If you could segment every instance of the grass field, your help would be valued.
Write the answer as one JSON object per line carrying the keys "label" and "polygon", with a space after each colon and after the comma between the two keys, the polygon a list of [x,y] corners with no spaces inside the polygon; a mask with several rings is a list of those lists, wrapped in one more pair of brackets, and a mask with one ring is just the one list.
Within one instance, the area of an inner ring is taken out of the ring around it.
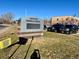
{"label": "grass field", "polygon": [[30,38],[25,45],[21,45],[18,49],[13,55],[13,53],[19,45],[20,44],[17,44],[11,47],[6,49],[0,50],[0,59],[8,59],[11,55],[11,59],[24,59],[25,55],[27,55],[26,58],[26,59],[30,59],[31,54],[33,53],[34,49],[39,49],[41,57],[41,59],[79,59],[79,35],[62,35],[59,33],[48,32],[44,32],[44,36],[41,38],[35,38],[32,42]]}

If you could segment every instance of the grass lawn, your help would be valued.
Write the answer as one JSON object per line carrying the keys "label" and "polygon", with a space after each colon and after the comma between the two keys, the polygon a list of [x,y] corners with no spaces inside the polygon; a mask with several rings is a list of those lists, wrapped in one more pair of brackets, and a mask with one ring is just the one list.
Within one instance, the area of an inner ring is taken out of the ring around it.
{"label": "grass lawn", "polygon": [[[41,57],[42,59],[79,59],[79,38],[78,35],[77,36],[72,36],[72,35],[60,35],[59,33],[52,33],[52,32],[44,32],[44,38],[43,39],[37,39],[33,41],[33,43],[32,43],[32,47],[31,47],[32,49],[30,49],[31,51],[29,51],[29,54],[31,53],[32,50],[33,50],[33,48],[38,48],[40,50]],[[27,59],[29,59],[28,57]],[[29,57],[29,56],[28,56]]]}
{"label": "grass lawn", "polygon": [[[32,53],[34,50],[35,49],[39,49],[41,57],[41,59],[79,59],[79,36],[78,38],[79,35],[74,35],[76,36],[72,35],[61,35],[58,33],[48,32],[44,32],[44,34],[43,38],[36,38],[32,41],[31,46],[28,52],[26,59],[30,59],[30,57]],[[12,59],[17,59],[15,58],[22,59],[23,59],[26,54],[27,50],[28,50],[28,46],[30,43],[30,38],[27,43],[25,44],[27,45],[22,45],[16,52],[13,56]],[[10,48],[6,49],[2,50],[4,51],[1,50],[0,51],[0,55],[1,53],[0,59],[6,59],[1,57],[3,56],[1,55],[6,56],[6,53],[10,54],[11,54],[11,51],[13,51],[16,47],[17,46],[16,44],[14,48],[14,46]],[[9,49],[10,51],[8,51]],[[4,53],[2,52],[6,52]]]}

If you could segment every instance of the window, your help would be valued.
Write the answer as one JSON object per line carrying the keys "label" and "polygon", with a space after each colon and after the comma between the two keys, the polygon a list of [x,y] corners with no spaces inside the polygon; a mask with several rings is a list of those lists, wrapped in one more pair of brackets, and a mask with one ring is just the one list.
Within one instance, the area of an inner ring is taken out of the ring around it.
{"label": "window", "polygon": [[40,24],[35,24],[27,23],[27,29],[40,29]]}

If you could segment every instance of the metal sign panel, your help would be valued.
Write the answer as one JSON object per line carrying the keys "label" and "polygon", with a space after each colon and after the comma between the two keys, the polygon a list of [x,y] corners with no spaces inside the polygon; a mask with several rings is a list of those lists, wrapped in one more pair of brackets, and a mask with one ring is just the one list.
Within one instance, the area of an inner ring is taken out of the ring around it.
{"label": "metal sign panel", "polygon": [[43,22],[36,18],[25,18],[21,20],[21,32],[32,32],[43,31]]}
{"label": "metal sign panel", "polygon": [[21,21],[21,25],[20,36],[37,36],[41,35],[42,37],[43,31],[43,23],[40,19],[31,17],[27,18],[23,18]]}

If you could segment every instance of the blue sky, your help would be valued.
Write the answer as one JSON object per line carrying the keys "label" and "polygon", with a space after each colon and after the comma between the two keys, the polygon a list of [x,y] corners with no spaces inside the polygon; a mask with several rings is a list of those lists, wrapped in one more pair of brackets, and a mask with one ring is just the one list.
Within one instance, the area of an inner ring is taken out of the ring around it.
{"label": "blue sky", "polygon": [[40,18],[49,18],[53,16],[71,16],[75,14],[77,14],[79,17],[79,0],[0,0],[0,15],[7,12],[10,12],[14,13],[16,19],[17,18],[27,16],[36,16]]}

